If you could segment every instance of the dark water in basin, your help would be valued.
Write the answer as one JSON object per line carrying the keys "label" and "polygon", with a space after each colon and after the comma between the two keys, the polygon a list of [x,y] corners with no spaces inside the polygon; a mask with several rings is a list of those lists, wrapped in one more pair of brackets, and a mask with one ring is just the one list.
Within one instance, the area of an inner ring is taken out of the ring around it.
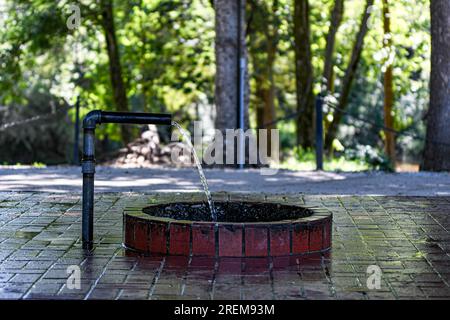
{"label": "dark water in basin", "polygon": [[[271,222],[285,220],[296,219],[312,215],[312,211],[299,206],[287,205],[273,203],[243,202],[224,202],[214,201],[217,217],[217,221],[222,222]],[[178,203],[164,204],[147,207],[143,209],[144,213],[154,216],[161,217],[170,218],[178,220],[211,221],[211,216],[210,209],[207,203],[196,202],[192,203]]]}

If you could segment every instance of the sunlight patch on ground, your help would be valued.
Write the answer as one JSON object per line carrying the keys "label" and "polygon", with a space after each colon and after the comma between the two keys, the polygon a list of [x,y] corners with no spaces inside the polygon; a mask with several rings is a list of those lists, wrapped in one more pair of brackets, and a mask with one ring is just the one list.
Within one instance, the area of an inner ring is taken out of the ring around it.
{"label": "sunlight patch on ground", "polygon": [[[370,169],[367,164],[359,161],[350,161],[343,158],[333,159],[330,161],[324,161],[324,169],[328,171],[354,172],[366,171]],[[290,158],[282,163],[278,166],[281,169],[305,171],[316,170],[316,164],[314,160],[302,161],[300,162],[294,158]]]}

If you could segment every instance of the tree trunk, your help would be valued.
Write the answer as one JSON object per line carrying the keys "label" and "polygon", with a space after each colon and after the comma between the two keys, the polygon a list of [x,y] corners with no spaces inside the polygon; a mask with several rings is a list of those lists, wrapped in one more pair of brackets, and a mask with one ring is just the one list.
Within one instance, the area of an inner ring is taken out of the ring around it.
{"label": "tree trunk", "polygon": [[[392,56],[394,53],[394,49],[392,45],[392,39],[390,23],[390,13],[388,0],[383,0],[383,19],[384,33],[383,46],[388,54],[385,64],[384,81],[384,124],[386,128],[392,129],[394,128],[393,107],[394,102],[393,81],[393,75]],[[384,130],[385,142],[385,152],[389,159],[393,168],[395,169],[396,160],[395,143],[395,135],[393,131]]]}
{"label": "tree trunk", "polygon": [[276,114],[275,109],[275,94],[274,71],[274,66],[279,36],[278,37],[279,20],[276,16],[279,4],[278,0],[273,0],[271,8],[269,8],[266,2],[251,1],[252,19],[250,27],[251,30],[250,39],[252,43],[250,53],[252,60],[253,70],[255,81],[255,99],[257,119],[257,127],[260,129],[267,129],[267,138],[268,148],[270,151],[271,145],[271,135],[270,130],[276,128],[275,119]]}
{"label": "tree trunk", "polygon": [[322,90],[328,93],[333,93],[334,89],[333,62],[333,56],[337,32],[342,21],[343,14],[344,10],[344,0],[336,0],[331,14],[331,22],[327,37],[325,53],[324,59],[323,80],[322,78],[323,83]]}
{"label": "tree trunk", "polygon": [[[215,92],[216,117],[215,122],[216,129],[223,131],[226,129],[232,129],[237,127],[238,85],[238,73],[239,67],[237,47],[238,49],[238,41],[240,41],[240,46],[243,57],[246,58],[247,52],[245,41],[245,0],[241,0],[241,23],[240,40],[238,35],[238,0],[216,0],[214,4],[215,14],[215,29],[216,33],[215,46],[216,65]],[[248,83],[247,66],[244,86],[245,90],[244,108],[245,112],[245,127],[248,128]]]}
{"label": "tree trunk", "polygon": [[[260,75],[256,77],[256,89],[255,89],[257,109],[257,124],[258,128],[263,129],[272,129],[276,128],[275,119],[275,86],[273,82],[273,71],[268,69],[267,74]],[[267,68],[271,62],[267,59]]]}
{"label": "tree trunk", "polygon": [[313,147],[314,143],[314,107],[313,84],[313,71],[311,59],[310,34],[309,9],[309,0],[294,0],[294,29],[295,51],[296,73],[297,112],[299,113],[297,120],[297,141],[304,149]]}
{"label": "tree trunk", "polygon": [[[368,23],[371,13],[371,8],[375,0],[367,0],[362,17],[359,29],[352,51],[351,57],[343,81],[341,93],[338,102],[338,109],[345,110],[353,81],[356,73],[364,43],[364,40],[368,30]],[[338,127],[344,114],[341,111],[335,110],[333,114],[333,120],[330,125],[325,140],[325,150],[331,151],[332,142],[336,138]]]}
{"label": "tree trunk", "polygon": [[430,90],[430,105],[427,118],[427,130],[423,169],[430,171],[450,171],[450,85],[450,32],[450,2],[442,0],[432,0],[430,8],[431,10],[431,67]]}
{"label": "tree trunk", "polygon": [[[129,111],[125,85],[123,79],[117,40],[115,30],[113,10],[113,3],[109,0],[101,0],[102,24],[103,29],[106,41],[107,50],[109,61],[110,76],[115,106],[117,111],[125,112]],[[127,143],[131,141],[132,136],[130,127],[126,126],[121,126],[121,134],[122,142]]]}

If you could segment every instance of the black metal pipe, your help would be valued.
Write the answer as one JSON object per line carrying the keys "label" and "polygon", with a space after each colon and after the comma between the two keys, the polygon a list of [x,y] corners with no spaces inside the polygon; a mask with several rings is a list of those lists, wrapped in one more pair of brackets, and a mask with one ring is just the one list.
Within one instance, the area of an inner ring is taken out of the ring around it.
{"label": "black metal pipe", "polygon": [[83,182],[82,193],[82,244],[84,249],[91,249],[93,244],[93,217],[94,195],[95,158],[95,125],[96,125],[94,116],[99,119],[96,113],[91,112],[86,117],[83,123],[84,129],[83,154],[82,163]]}
{"label": "black metal pipe", "polygon": [[110,123],[133,124],[144,124],[167,125],[171,125],[172,120],[171,115],[167,114],[142,113],[115,112],[107,112],[101,111],[101,123]]}
{"label": "black metal pipe", "polygon": [[93,243],[93,222],[94,200],[94,174],[89,174],[83,173],[83,198],[82,225],[82,240],[83,248],[88,250],[92,249]]}
{"label": "black metal pipe", "polygon": [[95,129],[98,124],[105,123],[136,124],[152,124],[171,125],[172,119],[170,114],[137,113],[119,112],[107,112],[98,110],[94,110],[87,114],[83,122],[84,136],[82,166],[83,179],[82,198],[82,245],[84,249],[92,250],[93,244],[94,196],[95,163]]}
{"label": "black metal pipe", "polygon": [[[236,116],[237,118],[237,129],[241,129],[243,131],[245,126],[244,111],[245,70],[245,64],[246,62],[241,48],[242,44],[242,10],[242,0],[237,0],[237,47],[236,45],[237,53],[237,110]],[[237,163],[237,168],[243,169],[245,164],[245,150],[243,132],[241,132],[240,131],[239,142],[240,150],[236,149],[237,153],[236,157]]]}

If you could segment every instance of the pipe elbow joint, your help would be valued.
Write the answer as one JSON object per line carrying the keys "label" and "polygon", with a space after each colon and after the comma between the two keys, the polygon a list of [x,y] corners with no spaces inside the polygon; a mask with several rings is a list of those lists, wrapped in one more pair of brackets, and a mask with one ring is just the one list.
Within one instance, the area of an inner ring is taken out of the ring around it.
{"label": "pipe elbow joint", "polygon": [[101,122],[101,111],[99,110],[93,110],[86,115],[83,121],[83,128],[86,129],[95,129],[97,124],[100,124]]}

